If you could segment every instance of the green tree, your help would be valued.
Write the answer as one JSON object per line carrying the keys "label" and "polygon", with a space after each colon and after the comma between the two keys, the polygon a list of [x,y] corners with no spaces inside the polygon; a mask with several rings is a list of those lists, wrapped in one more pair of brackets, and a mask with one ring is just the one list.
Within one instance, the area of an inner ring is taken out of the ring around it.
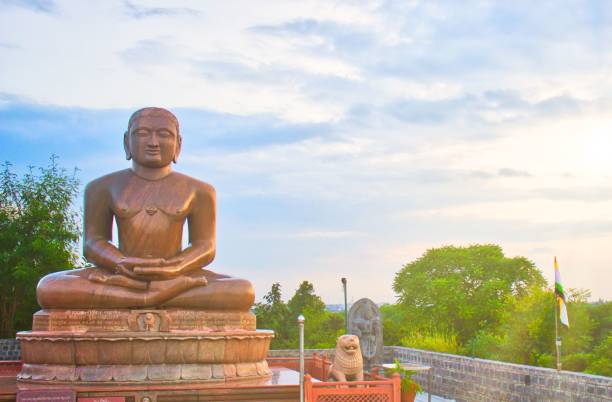
{"label": "green tree", "polygon": [[258,327],[271,329],[275,331],[275,336],[271,344],[271,349],[298,348],[298,329],[297,318],[301,313],[305,318],[305,348],[327,348],[335,346],[336,337],[344,332],[344,318],[342,313],[333,313],[326,310],[325,304],[319,296],[314,293],[314,287],[309,281],[303,281],[287,304],[282,301],[281,288],[279,283],[273,284],[271,290],[264,297],[262,302],[255,305],[254,312],[257,317]]}
{"label": "green tree", "polygon": [[257,324],[259,328],[271,329],[275,331],[275,336],[271,343],[272,349],[283,349],[292,347],[298,335],[291,332],[292,325],[289,325],[290,315],[287,305],[282,301],[281,286],[279,283],[274,283],[268,293],[263,297],[264,301],[260,303],[255,303],[254,312],[257,318]]}
{"label": "green tree", "polygon": [[[552,367],[555,363],[555,321],[556,317],[554,292],[550,289],[533,289],[528,296],[516,301],[513,310],[508,314],[498,332],[503,336],[499,346],[499,357],[503,360],[516,363]],[[586,354],[591,351],[593,341],[592,334],[594,323],[588,313],[587,292],[569,289],[567,297],[567,304],[570,327],[559,326],[559,334],[562,339],[561,355],[564,369],[581,371],[585,368],[588,358]]]}
{"label": "green tree", "polygon": [[[517,301],[510,312],[506,316],[503,324],[497,329],[502,336],[497,354],[501,360],[516,363],[553,367],[555,350],[554,337],[555,319],[553,294],[551,290],[534,288],[527,296]],[[480,356],[490,358],[492,356]]]}
{"label": "green tree", "polygon": [[399,302],[416,327],[456,334],[461,345],[474,336],[478,330],[498,327],[504,314],[509,309],[514,299],[519,299],[527,294],[529,287],[543,287],[546,283],[540,272],[531,261],[523,257],[506,258],[498,245],[473,245],[468,247],[460,247],[448,246],[429,250],[420,258],[404,266],[395,276],[393,289],[399,296]]}
{"label": "green tree", "polygon": [[305,346],[309,348],[323,348],[335,346],[336,337],[344,332],[344,322],[343,315],[339,313],[331,313],[326,310],[326,306],[322,299],[315,293],[313,284],[307,281],[303,281],[287,304],[293,323],[301,313],[305,318]]}
{"label": "green tree", "polygon": [[5,161],[0,177],[0,278],[0,337],[13,337],[16,330],[27,329],[31,327],[32,314],[38,309],[35,292],[36,284],[41,277],[52,272],[73,267],[78,259],[75,249],[80,236],[79,217],[72,207],[78,188],[76,172],[69,174],[57,165],[57,156],[52,156],[47,167],[36,169],[32,167],[20,178],[11,170],[11,164]]}
{"label": "green tree", "polygon": [[383,323],[383,327],[384,341],[385,345],[392,346],[400,345],[402,338],[406,336],[411,330],[409,317],[406,314],[401,305],[393,304],[385,304],[380,307],[381,316]]}
{"label": "green tree", "polygon": [[314,288],[313,284],[307,281],[303,281],[293,296],[288,302],[287,304],[290,311],[297,319],[298,314],[303,314],[307,308],[311,310],[311,312],[320,312],[325,311],[326,307],[321,298],[314,293]]}
{"label": "green tree", "polygon": [[604,341],[612,334],[612,301],[599,301],[589,305],[589,313],[594,325],[592,334],[594,343],[599,344]]}
{"label": "green tree", "polygon": [[591,355],[591,359],[587,366],[585,371],[588,373],[602,375],[610,377],[612,374],[612,334],[609,334],[599,345],[595,347]]}

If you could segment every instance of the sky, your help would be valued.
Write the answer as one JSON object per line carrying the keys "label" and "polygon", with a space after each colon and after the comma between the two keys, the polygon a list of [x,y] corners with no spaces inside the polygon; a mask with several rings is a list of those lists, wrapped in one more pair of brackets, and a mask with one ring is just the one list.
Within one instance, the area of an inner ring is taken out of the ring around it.
{"label": "sky", "polygon": [[590,289],[593,299],[612,299],[612,31],[612,3],[603,1],[299,1],[158,1],[0,0],[0,161],[10,161],[16,171],[47,164],[51,154],[57,154],[62,167],[77,168],[82,185],[103,174],[129,167],[122,150],[122,136],[131,112],[146,105],[170,108],[180,120],[184,148],[175,169],[213,184],[218,196],[218,252],[209,269],[252,280],[259,300],[278,281],[287,299],[303,280],[309,280],[327,303],[342,303],[341,277],[348,278],[349,302],[366,296],[377,302],[394,302],[393,277],[402,267],[435,246],[495,243],[509,256],[526,256],[553,282],[553,256],[558,257],[564,288]]}

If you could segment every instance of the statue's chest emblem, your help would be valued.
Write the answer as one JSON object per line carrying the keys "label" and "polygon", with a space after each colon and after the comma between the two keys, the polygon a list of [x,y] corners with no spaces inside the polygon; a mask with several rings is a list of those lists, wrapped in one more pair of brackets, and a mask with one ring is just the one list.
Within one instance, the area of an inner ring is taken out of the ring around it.
{"label": "statue's chest emblem", "polygon": [[130,219],[140,214],[146,217],[155,217],[155,219],[162,215],[172,220],[179,219],[184,219],[189,212],[189,200],[156,200],[151,197],[140,197],[136,194],[129,197],[125,196],[119,196],[117,200],[113,204],[112,210],[119,218],[126,219]]}
{"label": "statue's chest emblem", "polygon": [[151,216],[155,215],[158,211],[158,208],[155,206],[153,206],[149,205],[151,206],[146,206],[145,209],[146,213],[150,216]]}

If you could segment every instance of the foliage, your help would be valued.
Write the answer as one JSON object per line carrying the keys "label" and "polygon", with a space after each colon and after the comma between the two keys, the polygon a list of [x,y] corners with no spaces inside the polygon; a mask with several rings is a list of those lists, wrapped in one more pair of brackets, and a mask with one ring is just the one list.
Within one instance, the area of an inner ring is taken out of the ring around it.
{"label": "foliage", "polygon": [[302,314],[308,309],[314,312],[319,312],[324,311],[326,307],[321,298],[314,293],[314,288],[313,284],[307,281],[303,281],[292,298],[288,301],[287,305],[291,313],[296,317],[300,314]]}
{"label": "foliage", "polygon": [[443,353],[457,354],[460,349],[456,335],[448,332],[433,330],[423,330],[411,332],[401,339],[401,344],[402,346],[433,351]]}
{"label": "foliage", "polygon": [[472,357],[500,360],[500,346],[502,339],[499,335],[485,330],[480,330],[475,335],[475,336],[468,341],[462,351],[463,353]]}
{"label": "foliage", "polygon": [[506,258],[498,245],[474,245],[467,247],[448,246],[429,250],[420,258],[404,266],[395,276],[393,289],[399,296],[399,301],[416,328],[432,328],[456,333],[459,341],[463,343],[473,337],[479,330],[497,327],[513,299],[524,297],[530,287],[542,287],[546,284],[541,274],[531,261],[523,257]]}
{"label": "foliage", "polygon": [[276,283],[272,285],[270,292],[264,296],[264,301],[255,305],[254,312],[257,317],[258,327],[273,329],[276,337],[272,340],[271,348],[276,349],[295,348],[299,346],[297,318],[301,313],[305,318],[305,348],[333,348],[338,336],[344,333],[344,314],[328,312],[324,303],[320,297],[314,293],[314,287],[309,281],[303,281],[287,304],[282,301],[280,284]]}
{"label": "foliage", "polygon": [[271,344],[273,349],[283,349],[292,347],[293,342],[296,335],[290,331],[293,326],[289,324],[290,317],[289,310],[286,304],[281,300],[281,287],[279,283],[274,283],[270,291],[264,297],[264,302],[255,304],[254,311],[257,318],[257,323],[259,328],[266,328],[275,330],[275,336]]}
{"label": "foliage", "polygon": [[37,308],[35,290],[36,284],[41,277],[52,272],[73,267],[77,261],[76,246],[80,235],[79,217],[72,207],[74,198],[78,192],[78,181],[76,177],[76,171],[71,175],[57,165],[57,156],[52,156],[47,167],[36,169],[32,167],[20,178],[11,169],[11,164],[5,161],[0,177],[0,278],[0,337],[14,337],[15,330],[28,329],[31,325],[32,315]]}
{"label": "foliage", "polygon": [[584,371],[588,373],[602,375],[612,377],[612,334],[609,334],[600,344],[593,349],[592,357]]}
{"label": "foliage", "polygon": [[400,385],[401,391],[405,392],[409,391],[413,389],[418,393],[422,393],[423,391],[421,386],[416,381],[412,379],[412,375],[416,373],[408,369],[402,368],[401,364],[398,359],[394,359],[394,366],[391,368],[385,368],[385,376],[389,377],[397,372],[402,377]]}
{"label": "foliage", "polygon": [[384,304],[380,308],[381,315],[383,326],[384,343],[388,345],[400,345],[402,337],[404,337],[406,333],[410,332],[410,322],[409,318],[406,314],[401,305]]}
{"label": "foliage", "polygon": [[[555,340],[555,307],[553,290],[545,288],[543,276],[530,261],[522,257],[507,259],[497,245],[477,245],[468,247],[445,247],[429,250],[420,258],[406,265],[395,277],[394,290],[399,294],[399,302],[394,305],[386,305],[381,308],[386,345],[399,344],[421,349],[462,354],[477,357],[554,368],[556,359]],[[562,339],[561,356],[564,369],[611,376],[612,372],[612,302],[588,303],[589,291],[568,289],[566,293],[570,328],[559,325],[559,334]]]}
{"label": "foliage", "polygon": [[551,356],[555,354],[554,339],[554,301],[552,291],[534,288],[527,296],[514,303],[514,307],[498,330],[503,337],[499,346],[499,356],[502,360],[522,364],[543,365],[539,358],[547,359],[546,355]]}
{"label": "foliage", "polygon": [[606,340],[612,333],[612,302],[607,302],[599,301],[589,305],[589,314],[593,323],[593,329],[592,334],[594,344],[600,344]]}
{"label": "foliage", "polygon": [[[552,367],[548,362],[548,356],[555,356],[555,310],[554,295],[552,290],[534,289],[528,296],[516,302],[514,310],[501,327],[501,331],[505,336],[500,345],[500,355],[503,360],[518,363]],[[570,328],[559,326],[559,333],[562,338],[562,352],[564,356],[588,352],[592,344],[591,332],[593,328],[593,323],[588,313],[589,306],[586,302],[584,294],[569,289],[568,294],[568,314],[570,318]]]}
{"label": "foliage", "polygon": [[592,359],[592,354],[586,353],[575,353],[562,357],[562,366],[563,370],[582,372],[586,369]]}

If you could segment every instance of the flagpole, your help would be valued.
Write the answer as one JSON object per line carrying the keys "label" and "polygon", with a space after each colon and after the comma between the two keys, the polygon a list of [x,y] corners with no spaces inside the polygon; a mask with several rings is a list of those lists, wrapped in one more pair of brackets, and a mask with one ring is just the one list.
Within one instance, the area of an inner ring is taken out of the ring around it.
{"label": "flagpole", "polygon": [[556,367],[559,372],[561,369],[560,354],[561,340],[558,333],[558,303],[557,296],[555,292],[553,292],[554,308],[555,331],[555,336],[556,358]]}

